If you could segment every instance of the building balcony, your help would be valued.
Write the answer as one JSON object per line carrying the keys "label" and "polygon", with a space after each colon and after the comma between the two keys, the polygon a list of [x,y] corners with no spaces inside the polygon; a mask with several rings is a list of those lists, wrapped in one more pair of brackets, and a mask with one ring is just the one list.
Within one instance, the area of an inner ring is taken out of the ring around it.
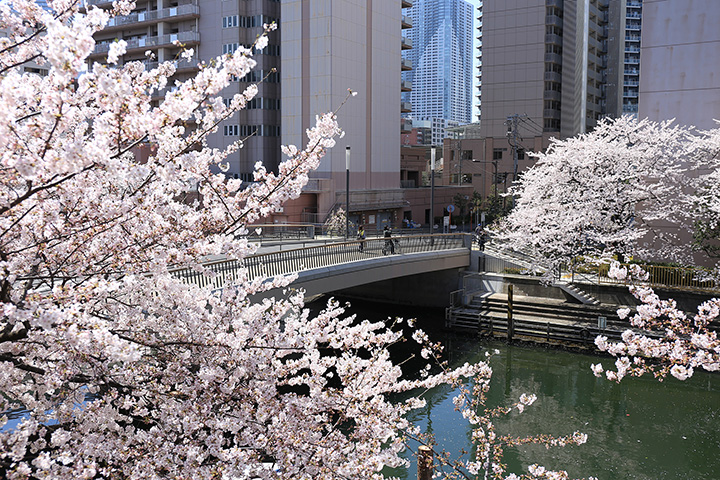
{"label": "building balcony", "polygon": [[587,77],[596,81],[597,82],[603,83],[604,79],[603,74],[593,69],[588,69],[587,73]]}
{"label": "building balcony", "polygon": [[552,34],[545,34],[545,44],[554,44],[560,46],[564,45],[563,44],[562,37],[558,35]]}
{"label": "building balcony", "polygon": [[413,24],[412,20],[409,16],[405,15],[401,15],[401,28],[403,29],[407,29],[412,28]]}
{"label": "building balcony", "polygon": [[407,71],[412,70],[412,61],[409,59],[404,58],[402,59],[401,60],[401,71]]}
{"label": "building balcony", "polygon": [[413,6],[413,4],[411,0],[402,0],[401,3],[401,8],[409,8]]}
{"label": "building balcony", "polygon": [[552,100],[561,101],[562,97],[562,96],[561,92],[553,90],[544,90],[543,94],[543,98],[546,100]]}
{"label": "building balcony", "polygon": [[401,91],[403,92],[407,92],[412,91],[412,82],[408,80],[401,80]]}
{"label": "building balcony", "polygon": [[630,23],[626,24],[626,30],[631,31],[640,31],[641,29],[641,25],[638,23]]}
{"label": "building balcony", "polygon": [[413,48],[413,44],[412,39],[404,37],[401,37],[401,50],[408,50]]}
{"label": "building balcony", "polygon": [[626,45],[625,49],[624,50],[625,53],[638,53],[640,52],[640,48],[636,46],[632,45]]}
{"label": "building balcony", "polygon": [[561,111],[558,109],[544,109],[543,112],[543,118],[554,119],[560,119],[561,117]]}
{"label": "building balcony", "polygon": [[638,92],[633,90],[629,90],[631,91],[624,91],[623,94],[623,98],[638,98]]}
{"label": "building balcony", "polygon": [[627,5],[628,8],[635,8],[640,9],[642,8],[642,4],[640,2],[633,0],[628,0],[626,5]]}
{"label": "building balcony", "polygon": [[407,113],[412,111],[412,105],[410,102],[404,101],[400,103],[402,113]]}
{"label": "building balcony", "polygon": [[626,18],[631,19],[640,19],[642,18],[640,13],[639,12],[629,11],[626,14]]}
{"label": "building balcony", "polygon": [[411,132],[413,127],[413,123],[411,119],[408,119],[404,118],[402,119],[401,120],[401,133],[409,133]]}
{"label": "building balcony", "polygon": [[[163,47],[172,47],[177,42],[187,45],[200,43],[200,34],[197,32],[188,31],[158,36],[135,38],[126,40],[127,44],[126,51],[129,53],[134,50],[144,50]],[[103,55],[108,52],[112,42],[103,43],[97,44],[91,56]]]}
{"label": "building balcony", "polygon": [[549,25],[556,26],[562,29],[563,25],[563,19],[555,15],[546,15],[545,20],[546,25]]}
{"label": "building balcony", "polygon": [[623,112],[632,113],[637,113],[638,111],[638,105],[636,104],[623,104]]}
{"label": "building balcony", "polygon": [[[170,62],[175,66],[177,72],[188,70],[196,70],[201,62],[199,58],[193,57],[191,62],[184,60],[175,60]],[[144,66],[146,71],[148,71],[158,67],[159,65],[159,61],[145,60],[140,62],[142,62]],[[124,63],[130,63],[129,61]]]}
{"label": "building balcony", "polygon": [[552,72],[544,72],[544,81],[548,81],[560,83],[562,82],[562,76],[560,73]]}
{"label": "building balcony", "polygon": [[638,64],[640,63],[640,59],[637,57],[627,57],[627,55],[624,59],[624,63],[627,64]]}
{"label": "building balcony", "polygon": [[558,65],[562,65],[562,56],[558,54],[552,53],[545,53],[544,57],[544,61],[547,63],[553,63]]}
{"label": "building balcony", "polygon": [[624,74],[627,75],[632,75],[636,76],[639,75],[639,69],[635,68],[627,68],[625,69],[624,70]]}
{"label": "building balcony", "polygon": [[147,25],[169,20],[178,21],[200,17],[200,7],[196,4],[188,4],[184,5],[156,10],[134,13],[129,15],[110,18],[107,26],[103,31],[111,31],[126,28],[130,25],[134,26]]}

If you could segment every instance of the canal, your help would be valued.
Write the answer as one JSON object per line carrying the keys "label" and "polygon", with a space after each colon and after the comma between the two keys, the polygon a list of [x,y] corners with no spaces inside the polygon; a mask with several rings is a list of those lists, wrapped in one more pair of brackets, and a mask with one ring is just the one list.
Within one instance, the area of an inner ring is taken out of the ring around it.
{"label": "canal", "polygon": [[[527,472],[527,466],[537,463],[552,469],[564,469],[574,478],[594,476],[601,480],[622,479],[720,479],[720,374],[698,373],[691,379],[683,382],[670,378],[661,383],[651,378],[627,378],[620,385],[593,376],[590,364],[600,362],[607,367],[614,363],[611,358],[571,352],[551,348],[522,346],[443,332],[443,311],[392,308],[353,300],[351,310],[360,317],[376,320],[393,316],[417,318],[419,327],[427,331],[433,341],[443,341],[452,365],[484,360],[486,351],[500,350],[489,361],[494,370],[488,407],[515,403],[522,393],[536,393],[538,400],[522,414],[515,412],[497,422],[499,434],[527,435],[543,433],[563,436],[578,430],[589,435],[585,445],[546,450],[545,447],[529,446],[506,450],[505,460],[513,474]],[[454,392],[449,388],[439,388],[428,393],[426,408],[411,413],[412,420],[425,430],[433,432],[440,447],[456,454],[471,449],[469,425],[453,407]],[[409,468],[386,472],[401,478],[416,479],[414,460]]]}

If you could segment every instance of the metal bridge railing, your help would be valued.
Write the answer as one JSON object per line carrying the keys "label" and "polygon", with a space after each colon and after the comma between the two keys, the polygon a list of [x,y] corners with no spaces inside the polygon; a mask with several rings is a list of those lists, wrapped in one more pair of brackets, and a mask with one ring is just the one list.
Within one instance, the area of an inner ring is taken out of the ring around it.
{"label": "metal bridge railing", "polygon": [[[387,239],[383,238],[343,242],[255,255],[239,260],[225,260],[203,264],[207,272],[201,272],[189,268],[177,269],[172,273],[190,283],[203,287],[219,288],[258,278],[267,278],[335,265],[380,257],[390,253],[385,252]],[[436,234],[393,237],[396,254],[403,254],[456,249],[469,247],[468,234]]]}
{"label": "metal bridge railing", "polygon": [[[648,274],[648,280],[640,283],[652,287],[665,288],[677,290],[716,293],[720,293],[720,281],[708,270],[697,268],[651,265],[640,265]],[[597,277],[600,284],[625,284],[625,282],[612,279],[607,276],[608,270],[607,265],[598,269]],[[623,264],[626,268],[629,264]]]}

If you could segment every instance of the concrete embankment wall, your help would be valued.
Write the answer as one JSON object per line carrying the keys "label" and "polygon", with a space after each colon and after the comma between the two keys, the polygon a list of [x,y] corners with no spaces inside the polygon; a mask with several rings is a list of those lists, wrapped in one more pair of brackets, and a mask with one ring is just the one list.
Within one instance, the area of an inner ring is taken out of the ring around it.
{"label": "concrete embankment wall", "polygon": [[[555,299],[576,302],[571,296],[559,288],[542,283],[540,279],[524,275],[499,274],[491,273],[469,273],[463,279],[463,286],[467,296],[479,292],[507,293],[507,288],[511,283],[514,287],[514,295]],[[630,292],[627,285],[598,285],[578,283],[577,286],[604,304],[623,306],[634,306],[640,303]],[[698,305],[710,299],[718,296],[711,293],[692,292],[663,288],[654,288],[657,295],[663,299],[674,299],[677,303],[679,309],[688,312],[696,312]]]}

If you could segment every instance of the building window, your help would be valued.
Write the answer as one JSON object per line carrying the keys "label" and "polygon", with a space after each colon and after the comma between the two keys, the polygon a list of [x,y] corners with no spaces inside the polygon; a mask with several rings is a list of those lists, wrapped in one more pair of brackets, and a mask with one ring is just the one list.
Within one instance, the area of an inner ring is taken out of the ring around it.
{"label": "building window", "polygon": [[250,110],[254,109],[275,110],[280,110],[280,100],[275,98],[255,97],[247,103],[246,109]]}
{"label": "building window", "polygon": [[558,119],[546,119],[548,118],[544,119],[544,130],[547,131],[559,131],[560,129],[560,120]]}
{"label": "building window", "polygon": [[224,136],[235,136],[235,137],[239,135],[239,125],[224,125],[223,129],[224,133]]}
{"label": "building window", "polygon": [[227,16],[223,17],[222,22],[222,28],[227,28],[238,27],[239,23],[238,19],[239,19],[238,15],[230,15],[232,16]]}
{"label": "building window", "polygon": [[229,44],[224,44],[222,48],[223,55],[224,54],[231,54],[235,52],[239,47],[239,43],[231,43]]}
{"label": "building window", "polygon": [[494,149],[493,150],[493,160],[501,160],[503,155],[503,150],[500,148],[496,148]]}

